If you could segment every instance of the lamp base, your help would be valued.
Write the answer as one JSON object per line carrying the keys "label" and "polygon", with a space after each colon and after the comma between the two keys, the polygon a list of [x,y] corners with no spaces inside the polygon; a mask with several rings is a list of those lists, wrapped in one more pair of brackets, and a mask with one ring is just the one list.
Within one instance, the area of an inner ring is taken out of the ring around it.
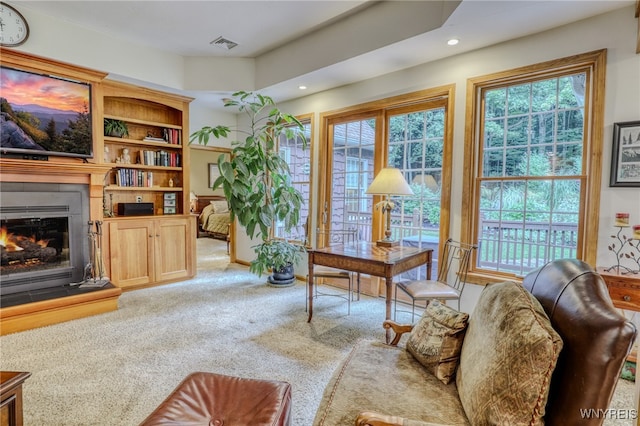
{"label": "lamp base", "polygon": [[382,240],[378,240],[376,243],[377,246],[382,247],[394,247],[399,245],[399,241],[397,240],[388,240],[384,239]]}

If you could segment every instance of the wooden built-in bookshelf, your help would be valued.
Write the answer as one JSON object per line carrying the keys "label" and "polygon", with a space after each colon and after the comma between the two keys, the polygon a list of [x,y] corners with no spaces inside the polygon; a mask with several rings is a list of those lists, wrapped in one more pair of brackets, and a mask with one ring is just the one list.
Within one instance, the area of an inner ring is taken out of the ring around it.
{"label": "wooden built-in bookshelf", "polygon": [[[103,96],[103,118],[121,120],[127,124],[128,134],[123,138],[104,135],[102,141],[103,162],[113,168],[106,180],[105,197],[109,217],[105,217],[108,256],[105,260],[112,280],[118,286],[126,289],[143,287],[190,277],[195,274],[195,220],[189,211],[189,174],[186,166],[189,162],[188,133],[188,110],[191,98],[166,93],[118,82],[104,81],[102,90]],[[153,203],[153,214],[145,218],[118,216],[118,205],[122,203],[139,203]],[[175,193],[175,214],[165,215],[163,207],[165,194]],[[124,149],[128,150],[128,159],[124,154]]]}

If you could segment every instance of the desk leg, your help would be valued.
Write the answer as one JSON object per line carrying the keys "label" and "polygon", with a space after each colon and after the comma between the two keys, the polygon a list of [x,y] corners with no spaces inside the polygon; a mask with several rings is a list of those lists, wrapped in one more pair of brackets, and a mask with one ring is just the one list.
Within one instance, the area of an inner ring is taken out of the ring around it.
{"label": "desk leg", "polygon": [[[385,320],[391,320],[392,293],[393,281],[392,277],[389,276],[385,278],[386,290],[385,300],[386,306],[385,316]],[[386,343],[389,344],[391,337],[391,328],[387,328],[385,334]]]}
{"label": "desk leg", "polygon": [[308,291],[308,318],[307,322],[311,322],[313,311],[313,267],[314,265],[313,252],[308,252],[308,277],[307,281]]}

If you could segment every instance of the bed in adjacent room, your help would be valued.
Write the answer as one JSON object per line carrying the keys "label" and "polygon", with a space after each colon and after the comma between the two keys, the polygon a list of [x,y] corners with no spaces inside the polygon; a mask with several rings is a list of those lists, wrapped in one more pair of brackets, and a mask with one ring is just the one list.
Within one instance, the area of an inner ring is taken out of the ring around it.
{"label": "bed in adjacent room", "polygon": [[198,236],[209,236],[213,238],[229,241],[230,214],[227,201],[224,196],[210,195],[197,195],[197,202],[198,224],[199,229]]}

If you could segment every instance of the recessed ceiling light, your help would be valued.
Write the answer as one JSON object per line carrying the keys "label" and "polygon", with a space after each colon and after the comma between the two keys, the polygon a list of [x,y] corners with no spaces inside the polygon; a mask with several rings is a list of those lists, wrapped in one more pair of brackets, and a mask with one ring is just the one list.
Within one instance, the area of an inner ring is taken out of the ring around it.
{"label": "recessed ceiling light", "polygon": [[455,38],[454,38],[447,40],[447,44],[451,46],[457,45],[459,43],[459,39]]}
{"label": "recessed ceiling light", "polygon": [[301,90],[306,90],[307,88],[308,87],[304,85],[300,85],[297,87]]}

